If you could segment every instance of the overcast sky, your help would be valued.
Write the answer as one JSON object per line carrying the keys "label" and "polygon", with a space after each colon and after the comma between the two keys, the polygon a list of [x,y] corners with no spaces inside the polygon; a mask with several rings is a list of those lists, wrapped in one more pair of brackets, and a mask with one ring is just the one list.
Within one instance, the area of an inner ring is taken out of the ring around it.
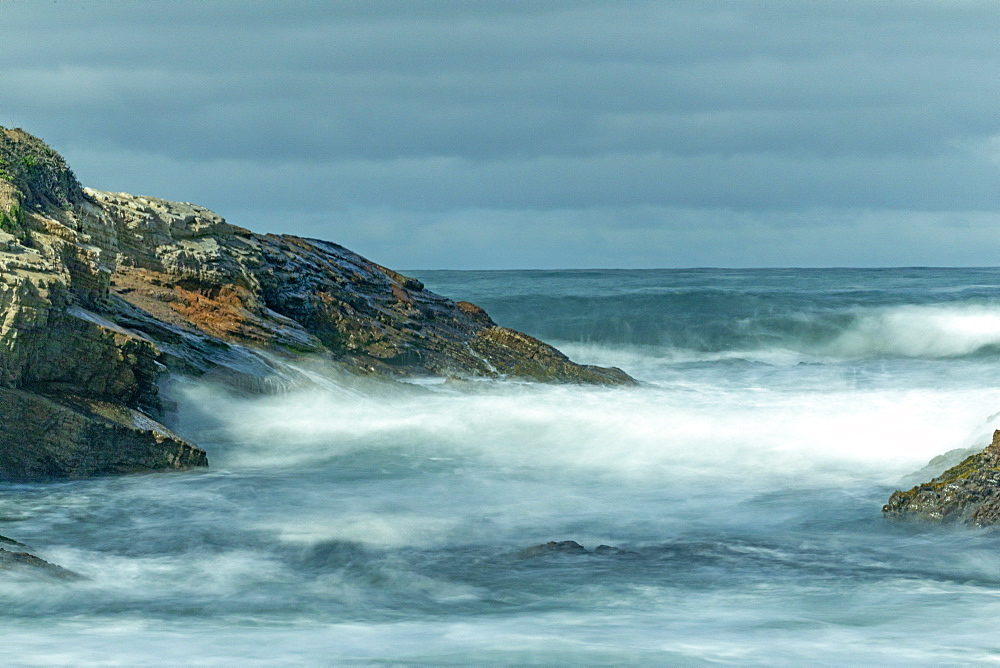
{"label": "overcast sky", "polygon": [[273,2],[0,0],[0,125],[22,127],[63,153],[85,186],[201,203],[233,222],[260,232],[285,232],[333,240],[393,268],[547,268],[588,267],[1000,265],[1000,0],[738,2],[430,1]]}

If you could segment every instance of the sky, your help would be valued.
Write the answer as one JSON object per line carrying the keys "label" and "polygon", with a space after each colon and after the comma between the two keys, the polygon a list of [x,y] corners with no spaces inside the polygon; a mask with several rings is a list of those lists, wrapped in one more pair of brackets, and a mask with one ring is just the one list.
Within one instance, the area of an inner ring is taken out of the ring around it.
{"label": "sky", "polygon": [[850,266],[1000,266],[1000,0],[872,0],[717,1],[447,0],[260,1],[0,0],[0,125],[24,128],[62,153],[85,186],[202,204],[243,228],[332,240],[396,269],[461,269]]}

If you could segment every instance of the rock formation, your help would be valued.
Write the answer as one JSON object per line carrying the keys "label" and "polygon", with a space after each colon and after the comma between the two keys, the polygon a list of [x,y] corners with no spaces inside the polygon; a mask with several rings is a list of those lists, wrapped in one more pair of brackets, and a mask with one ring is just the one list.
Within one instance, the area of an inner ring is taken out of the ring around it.
{"label": "rock formation", "polygon": [[396,376],[512,377],[543,381],[618,384],[635,382],[619,369],[577,365],[557,350],[529,336],[497,325],[476,305],[451,300],[426,290],[421,283],[370,261],[334,243],[285,235],[259,235],[231,224],[205,207],[82,188],[62,158],[38,139],[22,131],[0,128],[0,479],[90,475],[188,468],[207,464],[205,453],[158,423],[162,407],[156,379],[166,371],[195,375],[212,374],[248,389],[259,385],[276,371],[273,359],[317,356],[357,373]]}
{"label": "rock formation", "polygon": [[550,541],[546,543],[532,546],[522,551],[516,555],[522,559],[529,559],[554,555],[591,556],[638,557],[638,553],[603,544],[598,546],[592,551],[588,550],[578,542],[570,540],[563,541]]}
{"label": "rock formation", "polygon": [[1000,520],[1000,429],[994,432],[992,443],[981,452],[968,457],[939,476],[926,483],[918,485],[907,491],[896,491],[882,509],[887,517],[898,519],[916,519],[935,522],[957,522],[980,527],[997,524]]}

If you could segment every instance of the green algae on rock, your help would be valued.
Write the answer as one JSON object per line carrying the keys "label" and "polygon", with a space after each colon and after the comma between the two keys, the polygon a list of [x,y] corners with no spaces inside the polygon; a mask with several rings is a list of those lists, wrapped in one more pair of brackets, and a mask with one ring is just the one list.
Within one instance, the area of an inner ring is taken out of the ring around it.
{"label": "green algae on rock", "polygon": [[896,519],[912,519],[943,523],[954,522],[980,527],[994,525],[1000,522],[1000,430],[996,430],[990,445],[980,452],[968,457],[929,482],[918,485],[907,491],[895,491],[882,511],[888,517]]}

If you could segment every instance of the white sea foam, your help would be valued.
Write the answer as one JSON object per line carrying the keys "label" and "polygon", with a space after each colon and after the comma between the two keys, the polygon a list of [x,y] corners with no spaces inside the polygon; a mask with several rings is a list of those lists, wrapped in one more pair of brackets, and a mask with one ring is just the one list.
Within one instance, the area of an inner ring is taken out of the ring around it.
{"label": "white sea foam", "polygon": [[667,364],[681,364],[744,361],[780,366],[814,362],[825,363],[882,358],[946,359],[972,355],[991,348],[1000,348],[1000,307],[970,304],[960,305],[913,305],[860,309],[830,313],[798,314],[800,332],[769,331],[765,327],[756,338],[749,334],[734,336],[728,347],[706,350],[693,341],[686,347],[682,344],[612,344],[599,342],[555,341],[557,346],[575,360],[591,364],[614,365],[648,374]]}
{"label": "white sea foam", "polygon": [[[962,537],[931,535],[907,565],[908,543],[872,531],[881,498],[865,499],[870,519],[861,532],[835,525],[854,491],[888,483],[945,450],[982,441],[1000,399],[998,390],[957,386],[920,388],[888,381],[865,391],[828,382],[821,368],[783,367],[796,381],[763,386],[737,368],[742,381],[719,386],[712,374],[624,389],[490,383],[415,389],[373,385],[366,392],[306,389],[279,396],[235,399],[205,385],[188,385],[179,396],[183,417],[212,438],[213,472],[197,476],[152,476],[69,484],[42,511],[53,527],[36,535],[51,536],[85,515],[89,531],[43,555],[93,579],[54,590],[29,583],[0,583],[0,593],[17,607],[19,618],[0,629],[3,652],[39,665],[128,663],[197,665],[341,662],[467,663],[476,661],[556,663],[803,662],[821,654],[840,661],[987,661],[990,649],[987,623],[967,623],[969,610],[996,611],[995,582],[1000,565],[991,547],[958,548],[962,558],[949,557]],[[642,553],[637,560],[526,563],[504,555],[549,539],[576,539],[588,546],[620,542]],[[918,610],[956,600],[954,614],[967,622],[947,628],[948,637],[963,640],[942,654],[940,620],[919,613],[900,626],[901,599]],[[132,544],[131,532],[157,545]],[[123,621],[137,609],[142,621]]]}
{"label": "white sea foam", "polygon": [[798,368],[799,392],[760,386],[721,387],[691,379],[684,383],[629,389],[597,389],[496,384],[466,392],[441,391],[352,397],[315,390],[257,399],[236,399],[190,387],[187,405],[223,418],[220,428],[231,442],[240,444],[215,460],[221,466],[295,466],[358,452],[389,452],[398,462],[411,459],[424,465],[435,458],[469,458],[498,467],[521,467],[663,481],[710,474],[714,479],[740,479],[756,475],[772,484],[778,478],[818,479],[854,473],[889,480],[949,449],[972,446],[986,438],[985,418],[1000,404],[1000,392],[979,389],[829,388],[807,368]]}
{"label": "white sea foam", "polygon": [[[480,618],[384,622],[311,623],[298,621],[266,629],[267,642],[260,641],[263,631],[257,624],[225,624],[212,620],[137,622],[95,619],[99,623],[15,624],[4,639],[6,653],[19,665],[275,665],[311,665],[339,663],[430,665],[509,664],[528,665],[700,665],[707,662],[746,665],[802,664],[817,665],[871,664],[908,665],[994,663],[998,654],[989,641],[991,622],[1000,611],[1000,603],[974,588],[950,584],[930,598],[947,609],[947,596],[974,599],[981,614],[961,619],[913,615],[900,608],[895,624],[874,624],[864,610],[824,610],[822,591],[814,592],[812,599],[780,610],[761,599],[716,591],[693,592],[666,605],[660,600],[656,613],[641,609],[598,610],[571,613],[537,612],[501,618],[486,616]],[[907,595],[907,581],[893,587],[877,588],[858,601],[876,609],[886,606],[887,597]],[[908,636],[899,632],[901,620],[911,629]]]}
{"label": "white sea foam", "polygon": [[900,306],[863,313],[854,325],[824,348],[836,357],[853,358],[887,355],[920,358],[940,358],[957,357],[974,353],[988,346],[1000,346],[1000,307],[972,305],[948,306]]}

